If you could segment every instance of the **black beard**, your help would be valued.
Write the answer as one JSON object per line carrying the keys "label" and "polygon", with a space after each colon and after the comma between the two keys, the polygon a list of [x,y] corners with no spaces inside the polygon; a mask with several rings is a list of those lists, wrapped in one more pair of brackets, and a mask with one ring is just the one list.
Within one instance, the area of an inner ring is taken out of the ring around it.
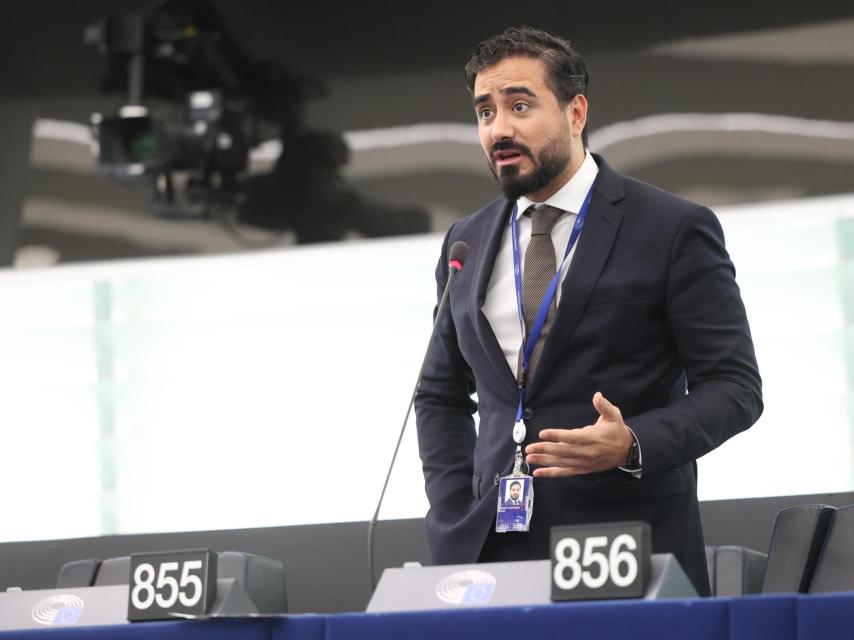
{"label": "black beard", "polygon": [[503,167],[500,174],[496,173],[494,168],[490,165],[504,195],[511,201],[516,200],[521,196],[537,192],[545,187],[555,179],[566,167],[570,160],[568,148],[565,153],[561,153],[562,149],[554,148],[543,149],[538,158],[533,159],[533,154],[527,153],[534,161],[534,169],[527,175],[519,176],[518,166],[512,165]]}

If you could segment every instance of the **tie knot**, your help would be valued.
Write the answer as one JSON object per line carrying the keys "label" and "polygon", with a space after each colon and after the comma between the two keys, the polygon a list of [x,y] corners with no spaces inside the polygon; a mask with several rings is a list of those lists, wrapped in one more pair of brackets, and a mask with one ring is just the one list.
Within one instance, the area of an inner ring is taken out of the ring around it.
{"label": "tie knot", "polygon": [[552,230],[560,216],[565,212],[555,207],[548,205],[538,205],[529,209],[526,213],[531,216],[532,224],[532,235],[550,235]]}

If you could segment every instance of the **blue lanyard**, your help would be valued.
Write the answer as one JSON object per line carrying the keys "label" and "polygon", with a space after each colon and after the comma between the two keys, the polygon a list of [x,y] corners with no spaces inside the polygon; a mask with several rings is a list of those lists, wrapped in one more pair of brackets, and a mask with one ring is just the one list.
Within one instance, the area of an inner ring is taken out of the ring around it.
{"label": "blue lanyard", "polygon": [[516,422],[522,421],[523,409],[530,357],[539,338],[552,302],[555,296],[561,273],[571,251],[579,236],[584,224],[592,197],[594,182],[585,198],[582,206],[577,216],[566,248],[563,260],[558,267],[544,296],[527,340],[525,338],[525,325],[522,301],[522,280],[520,258],[518,220],[518,204],[514,206],[511,221],[515,284],[518,312],[523,337],[522,370],[518,386],[519,390],[519,402],[517,411]]}

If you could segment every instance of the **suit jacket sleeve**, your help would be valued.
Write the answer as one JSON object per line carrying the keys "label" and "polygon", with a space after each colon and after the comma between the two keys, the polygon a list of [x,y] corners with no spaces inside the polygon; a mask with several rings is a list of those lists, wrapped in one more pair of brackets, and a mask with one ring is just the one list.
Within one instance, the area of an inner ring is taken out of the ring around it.
{"label": "suit jacket sleeve", "polygon": [[761,384],[746,314],[735,279],[735,271],[724,246],[723,230],[711,210],[699,207],[685,217],[676,233],[670,254],[665,304],[668,324],[678,357],[685,369],[688,393],[668,406],[626,418],[626,422],[635,431],[642,450],[644,474],[670,469],[695,460],[754,423],[762,412]]}
{"label": "suit jacket sleeve", "polygon": [[[437,333],[429,347],[420,385],[415,398],[416,422],[419,448],[425,479],[426,491],[431,507],[431,518],[453,518],[473,500],[472,486],[474,449],[476,437],[473,415],[478,407],[471,397],[475,389],[473,376],[458,347],[456,330],[448,303],[437,327]],[[436,272],[439,299],[448,279],[447,252],[452,229],[445,238]],[[455,291],[452,283],[450,296],[459,295]]]}

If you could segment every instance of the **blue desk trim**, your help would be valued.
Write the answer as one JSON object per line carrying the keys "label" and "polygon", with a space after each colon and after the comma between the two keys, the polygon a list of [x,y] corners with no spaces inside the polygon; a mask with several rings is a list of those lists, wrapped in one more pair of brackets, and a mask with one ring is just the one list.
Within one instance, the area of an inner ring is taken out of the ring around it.
{"label": "blue desk trim", "polygon": [[835,640],[854,637],[854,593],[813,595],[771,595],[724,599],[693,599],[650,602],[638,601],[608,601],[558,604],[541,606],[388,613],[359,613],[328,615],[297,615],[278,618],[250,618],[197,621],[152,622],[100,627],[62,627],[0,632],[0,640],[366,640],[463,640],[495,640],[499,638],[554,638],[569,637],[575,640],[740,640],[767,639],[780,640]]}

